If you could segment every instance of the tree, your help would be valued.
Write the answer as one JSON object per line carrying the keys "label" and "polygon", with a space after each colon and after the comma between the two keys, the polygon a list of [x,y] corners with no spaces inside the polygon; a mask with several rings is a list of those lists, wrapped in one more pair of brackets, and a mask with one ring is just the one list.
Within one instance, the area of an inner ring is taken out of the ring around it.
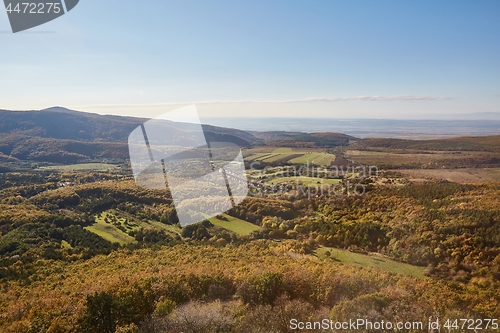
{"label": "tree", "polygon": [[80,319],[80,326],[83,332],[94,333],[114,333],[116,329],[119,318],[119,303],[115,296],[104,291],[102,292],[87,296],[86,303],[86,308],[84,316]]}

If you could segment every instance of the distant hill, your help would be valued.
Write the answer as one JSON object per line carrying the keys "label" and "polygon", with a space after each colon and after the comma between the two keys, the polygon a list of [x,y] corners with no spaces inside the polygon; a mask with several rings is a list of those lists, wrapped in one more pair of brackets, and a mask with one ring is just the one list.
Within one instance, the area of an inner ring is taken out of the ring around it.
{"label": "distant hill", "polygon": [[[93,160],[125,161],[129,158],[127,144],[128,136],[136,127],[149,119],[143,118],[103,115],[75,111],[59,107],[36,111],[14,111],[0,110],[0,173],[9,170],[23,161],[33,161],[63,163],[74,163]],[[202,125],[207,140],[231,142],[243,147],[262,145],[294,147],[331,147],[351,145],[362,147],[402,149],[437,150],[500,151],[500,136],[462,137],[447,139],[422,140],[386,139],[374,138],[361,140],[352,136],[339,133],[308,133],[279,131],[251,132],[208,125]],[[177,135],[182,138],[187,132],[175,128],[166,123],[165,131],[177,131]]]}
{"label": "distant hill", "polygon": [[[143,118],[103,115],[75,111],[60,107],[55,107],[38,111],[14,111],[0,110],[0,161],[3,170],[7,170],[9,162],[14,164],[18,161],[35,161],[61,163],[73,163],[92,160],[108,160],[125,161],[129,158],[127,143],[129,134],[138,126],[149,119]],[[231,142],[243,147],[262,144],[284,146],[321,147],[330,147],[348,144],[350,140],[357,139],[347,135],[335,133],[266,132],[247,132],[240,130],[207,125],[202,125],[206,139],[210,142],[218,141]],[[189,134],[184,130],[180,130],[170,125],[166,122],[165,131],[173,131],[179,138]]]}
{"label": "distant hill", "polygon": [[[138,126],[149,119],[143,118],[102,115],[75,111],[59,107],[36,111],[12,111],[0,110],[0,162],[11,162],[17,159],[63,163],[73,163],[86,160],[106,159],[125,161],[128,157],[128,151],[127,142],[129,134]],[[248,146],[261,141],[249,133],[239,130],[206,125],[202,125],[207,140],[231,142],[243,146]],[[177,135],[181,137],[187,133],[166,124],[166,131],[177,131]]]}
{"label": "distant hill", "polygon": [[358,140],[357,138],[347,135],[339,133],[309,133],[295,132],[274,131],[270,132],[251,132],[254,136],[263,140],[265,144],[270,145],[297,147],[328,147],[345,146],[352,140]]}
{"label": "distant hill", "polygon": [[[0,133],[11,134],[21,134],[31,136],[46,138],[62,139],[91,142],[117,142],[126,143],[129,135],[136,127],[148,120],[144,118],[104,115],[75,111],[59,107],[55,107],[38,111],[10,111],[0,110]],[[207,125],[203,125],[205,132],[214,139],[220,138],[224,138],[237,141],[238,144],[250,144],[256,140],[251,134],[240,130],[211,126]]]}
{"label": "distant hill", "polygon": [[12,158],[20,160],[28,160],[61,163],[75,163],[80,161],[102,159],[122,161],[128,159],[128,149],[126,143],[116,142],[92,142],[73,140],[47,138],[34,136],[30,136],[23,134],[13,134],[3,135],[0,136],[0,152]]}
{"label": "distant hill", "polygon": [[383,138],[378,138],[364,139],[358,142],[358,144],[365,147],[401,149],[435,150],[442,151],[483,151],[500,152],[500,135],[495,136],[463,137],[444,139],[422,140],[387,139]]}

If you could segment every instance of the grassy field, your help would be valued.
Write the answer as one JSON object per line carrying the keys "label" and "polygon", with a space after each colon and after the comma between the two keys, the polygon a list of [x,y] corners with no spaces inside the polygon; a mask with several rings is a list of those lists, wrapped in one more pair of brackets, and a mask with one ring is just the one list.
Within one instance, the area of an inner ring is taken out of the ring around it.
{"label": "grassy field", "polygon": [[61,242],[62,247],[63,247],[67,249],[71,249],[73,248],[67,241],[63,240]]}
{"label": "grassy field", "polygon": [[254,161],[259,161],[276,156],[279,154],[267,153],[258,153],[251,155],[252,156],[248,159]]}
{"label": "grassy field", "polygon": [[169,225],[156,221],[148,220],[150,221],[143,222],[139,222],[140,226],[146,229],[150,229],[163,230],[168,233],[181,235],[180,234],[181,232],[181,228],[176,225]]}
{"label": "grassy field", "polygon": [[327,153],[319,152],[308,152],[302,156],[291,159],[289,162],[295,164],[305,164],[308,162],[312,164],[326,166],[330,166],[330,165],[332,161],[335,157],[335,155]]}
{"label": "grassy field", "polygon": [[[382,270],[415,277],[420,278],[424,278],[424,268],[399,262],[377,255],[365,255],[328,247],[321,247],[316,252],[317,257],[323,260],[330,260],[367,267],[373,267]],[[325,255],[330,251],[330,256]]]}
{"label": "grassy field", "polygon": [[279,148],[272,151],[275,153],[285,154],[288,153],[293,153],[293,148]]}
{"label": "grassy field", "polygon": [[[140,220],[124,212],[112,210],[108,210],[95,217],[96,224],[85,228],[90,231],[111,242],[117,242],[122,245],[137,242],[134,238],[127,234],[128,231],[137,230],[141,228],[148,229],[162,230],[167,233],[180,235],[182,229],[175,225],[169,225],[156,221],[150,220],[146,221]],[[221,214],[228,220],[220,220],[215,217],[209,218],[210,222],[215,225],[236,233],[242,235],[247,235],[254,231],[259,229],[259,227],[246,221],[225,214]],[[124,227],[127,232],[122,231],[118,226]]]}
{"label": "grassy field", "polygon": [[459,183],[475,183],[498,182],[500,181],[500,168],[466,168],[462,169],[420,169],[394,170],[413,180],[444,180]]}
{"label": "grassy field", "polygon": [[307,186],[322,185],[320,184],[327,185],[332,185],[340,183],[343,180],[337,179],[332,179],[320,178],[301,176],[298,176],[294,177],[285,177],[275,178],[268,181],[269,184],[288,183],[292,182],[294,183],[298,182],[303,184],[303,185]]}
{"label": "grassy field", "polygon": [[[115,241],[121,245],[137,242],[134,238],[125,233],[112,223],[108,223],[104,220],[107,218],[110,219],[112,214],[108,214],[107,212],[103,212],[100,216],[96,216],[96,223],[91,226],[84,228],[89,231],[90,231],[107,240],[114,243]],[[119,219],[120,222],[123,226],[123,220]]]}
{"label": "grassy field", "polygon": [[287,162],[293,164],[305,164],[307,163],[324,166],[329,166],[336,155],[323,152],[317,148],[308,149],[306,148],[279,148],[270,150],[270,147],[263,147],[261,148],[253,148],[245,152],[245,159],[248,161],[260,161],[268,163],[281,162]]}
{"label": "grassy field", "polygon": [[288,161],[297,156],[299,154],[289,153],[280,153],[278,154],[271,154],[274,155],[267,158],[266,157],[263,161],[270,163],[281,161]]}
{"label": "grassy field", "polygon": [[[137,241],[126,233],[130,231],[137,230],[141,228],[148,229],[163,230],[168,233],[173,234],[180,234],[181,230],[177,225],[169,225],[156,221],[150,220],[144,221],[124,212],[118,212],[114,210],[108,210],[95,217],[96,224],[85,228],[92,232],[111,242],[117,242],[123,245],[124,244],[133,243]],[[124,228],[127,232],[122,231],[117,227],[120,226]],[[107,218],[109,223],[105,223]]]}
{"label": "grassy field", "polygon": [[63,165],[57,166],[49,166],[41,167],[37,170],[51,170],[64,172],[71,171],[107,171],[111,169],[113,169],[117,167],[118,166],[113,164],[95,163],[88,163],[84,164]]}
{"label": "grassy field", "polygon": [[392,167],[400,167],[406,165],[417,165],[421,167],[426,167],[441,168],[445,165],[456,165],[462,167],[464,161],[471,161],[471,163],[481,163],[481,161],[499,157],[498,153],[484,152],[460,151],[455,152],[439,151],[423,151],[392,149],[384,149],[384,151],[348,150],[345,153],[345,157],[358,163],[369,166],[374,165]]}
{"label": "grassy field", "polygon": [[209,218],[210,222],[215,225],[236,233],[242,235],[247,235],[254,231],[258,230],[260,228],[253,224],[235,217],[230,216],[226,214],[220,214],[227,219],[227,221],[219,219],[215,217]]}
{"label": "grassy field", "polygon": [[408,164],[428,164],[440,161],[444,159],[456,159],[465,157],[460,154],[455,155],[447,153],[426,154],[418,153],[410,153],[380,152],[369,151],[349,150],[345,154],[346,158],[354,160],[354,161],[364,165],[392,165],[396,166]]}

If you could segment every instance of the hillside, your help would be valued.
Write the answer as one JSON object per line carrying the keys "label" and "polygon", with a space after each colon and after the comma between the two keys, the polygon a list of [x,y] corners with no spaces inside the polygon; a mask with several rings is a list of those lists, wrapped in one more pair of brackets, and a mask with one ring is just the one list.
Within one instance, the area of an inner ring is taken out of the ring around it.
{"label": "hillside", "polygon": [[[26,112],[16,122],[2,123],[4,131],[0,135],[0,289],[0,331],[8,333],[52,332],[190,332],[188,325],[176,331],[170,329],[182,315],[196,318],[224,318],[224,332],[268,332],[269,323],[287,322],[290,318],[370,319],[427,321],[429,317],[450,318],[498,318],[500,299],[500,224],[498,168],[492,169],[498,159],[496,137],[419,141],[397,140],[361,140],[341,134],[284,132],[249,133],[210,126],[205,134],[209,140],[222,137],[242,145],[246,162],[263,167],[247,170],[252,184],[250,196],[228,212],[181,229],[170,191],[140,189],[131,178],[130,170],[122,165],[98,163],[47,166],[33,161],[79,161],[83,159],[127,159],[126,133],[119,129],[107,132],[104,124],[94,131],[86,122],[101,121],[111,128],[121,122],[133,129],[135,119],[91,115],[65,110]],[[489,173],[491,181],[474,184],[462,184],[430,179],[420,181],[403,176],[408,171],[452,174],[448,168],[461,168],[474,164],[476,174]],[[44,113],[57,113],[74,127],[90,131],[87,140],[81,132],[73,137],[48,122],[38,129],[28,115],[36,113],[35,118]],[[378,172],[367,177],[354,172],[326,173],[335,169],[339,162],[380,167]],[[466,144],[493,151],[453,151]],[[106,317],[100,309],[110,309],[117,317]],[[197,332],[218,332],[208,324]],[[19,166],[26,166],[24,172],[4,172]],[[102,330],[100,318],[107,318],[108,330]],[[272,332],[291,332],[286,325]],[[305,164],[312,167],[292,174]],[[18,116],[4,111],[3,116]],[[490,169],[477,169],[480,164]]]}
{"label": "hillside", "polygon": [[126,142],[130,132],[146,120],[141,118],[111,116],[80,112],[70,110],[58,107],[37,111],[12,111],[0,110],[0,133],[9,134],[21,134],[36,137],[84,141],[119,142]]}
{"label": "hillside", "polygon": [[[210,324],[214,318],[223,318],[227,332],[265,332],[270,323],[287,323],[290,318],[326,318],[343,321],[355,318],[422,321],[426,325],[427,318],[498,318],[500,299],[498,292],[500,275],[500,212],[498,208],[499,186],[495,184],[463,186],[451,183],[416,184],[374,188],[361,197],[356,196],[311,198],[301,197],[248,198],[226,214],[182,229],[178,226],[172,199],[163,192],[140,189],[131,181],[112,181],[112,173],[33,173],[0,174],[0,269],[0,331],[8,333],[53,332],[192,332],[187,324],[177,331],[167,329],[178,318],[209,318],[208,324],[196,332],[217,332]],[[99,319],[105,317],[111,330],[102,330]],[[106,317],[102,309],[110,309],[116,317]],[[287,325],[272,332],[290,332]],[[73,185],[56,188],[58,182]]]}
{"label": "hillside", "polygon": [[[148,119],[142,118],[102,115],[75,111],[59,107],[36,111],[12,111],[0,110],[0,171],[4,172],[22,167],[24,161],[60,163],[74,163],[96,161],[107,161],[123,163],[128,159],[127,139],[131,131]],[[260,132],[247,132],[235,129],[206,125],[202,125],[207,140],[232,142],[242,147],[264,146],[278,146],[296,148],[313,148],[347,146],[356,149],[385,150],[385,149],[423,151],[470,151],[500,153],[500,136],[462,137],[447,139],[421,140],[411,140],[384,138],[360,139],[340,133],[309,133],[280,131]],[[189,134],[165,123],[165,130],[182,137]],[[495,157],[487,156],[483,164],[489,166],[497,164]],[[474,158],[467,166],[482,158]]]}
{"label": "hillside", "polygon": [[[138,126],[148,120],[144,118],[126,117],[92,114],[56,107],[39,111],[10,111],[0,110],[0,161],[5,169],[10,161],[15,163],[14,159],[61,163],[73,163],[89,160],[112,160],[125,161],[128,157],[127,139],[129,134]],[[207,125],[202,125],[207,140],[232,142],[241,146],[246,146],[260,142],[254,136],[244,131]],[[188,135],[165,123],[165,130],[172,132],[179,136]]]}
{"label": "hillside", "polygon": [[[36,137],[82,141],[91,142],[117,142],[126,143],[129,135],[135,128],[149,119],[144,118],[104,115],[75,111],[59,107],[55,107],[37,111],[12,111],[0,110],[0,133],[9,134],[21,134]],[[247,144],[257,141],[252,135],[246,132],[238,130],[207,125],[203,125],[203,129],[214,138],[221,136],[232,138],[238,138],[241,143],[246,142]]]}
{"label": "hillside", "polygon": [[309,133],[295,132],[274,131],[270,132],[251,132],[254,136],[263,140],[266,145],[271,145],[291,147],[333,147],[346,145],[352,140],[358,140],[357,138],[347,135],[339,133]]}
{"label": "hillside", "polygon": [[[128,150],[127,143],[128,135],[138,126],[149,119],[142,118],[102,115],[75,111],[59,107],[55,107],[38,111],[12,111],[0,110],[0,170],[10,170],[18,160],[59,163],[72,163],[102,160],[125,162],[128,158]],[[202,125],[207,141],[211,142],[218,141],[231,142],[243,147],[265,144],[269,145],[299,147],[333,147],[346,145],[357,138],[342,134],[334,133],[268,132],[247,132],[240,130],[207,125]],[[181,137],[190,134],[171,126],[166,122],[164,130]]]}
{"label": "hillside", "polygon": [[445,151],[449,150],[462,151],[481,151],[500,152],[500,136],[485,136],[463,137],[444,139],[422,140],[389,139],[387,138],[372,138],[359,141],[359,145],[366,148],[370,147],[379,148],[402,149],[432,150]]}

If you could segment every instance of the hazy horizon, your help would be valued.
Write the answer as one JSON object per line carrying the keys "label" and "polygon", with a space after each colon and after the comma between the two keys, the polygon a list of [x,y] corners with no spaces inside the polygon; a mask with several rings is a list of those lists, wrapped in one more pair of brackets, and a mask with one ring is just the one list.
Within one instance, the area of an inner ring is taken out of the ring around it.
{"label": "hazy horizon", "polygon": [[[202,106],[202,111],[200,113],[201,118],[214,120],[223,119],[297,119],[323,119],[364,120],[416,120],[429,121],[436,120],[443,121],[448,120],[450,121],[461,120],[465,121],[470,120],[481,120],[479,121],[489,120],[500,121],[500,112],[479,112],[456,114],[435,114],[411,118],[399,117],[397,115],[392,117],[349,117],[348,115],[332,116],[328,117],[311,115],[307,116],[292,116],[285,114],[277,115],[249,116],[244,114],[242,115],[220,116],[212,116],[210,112],[206,112]],[[131,117],[150,118],[158,116],[158,112],[149,113],[145,112],[138,112],[135,114],[123,112],[115,112],[111,113],[107,112],[89,111],[74,109],[62,106],[53,106],[45,108],[17,110],[15,109],[8,109],[0,107],[0,111],[19,112],[27,112],[51,110],[60,108],[72,111],[79,112],[102,115]],[[174,110],[169,108],[168,110],[163,111],[159,114]],[[195,102],[191,104],[197,105]]]}
{"label": "hazy horizon", "polygon": [[[483,114],[476,114],[463,115],[463,119],[388,119],[352,118],[288,117],[211,117],[206,114],[200,114],[200,120],[203,124],[254,132],[280,131],[313,133],[326,132],[341,133],[360,138],[388,138],[421,139],[446,138],[469,136],[479,136],[500,135],[500,113]],[[43,110],[15,111],[12,112],[74,112],[81,113],[77,110],[71,110],[60,107],[55,107]],[[480,119],[480,115],[493,117],[490,119]]]}
{"label": "hazy horizon", "polygon": [[0,94],[3,109],[38,109],[59,105],[85,112],[150,117],[194,103],[202,114],[213,117],[247,116],[262,117],[306,117],[427,119],[437,114],[446,117],[477,112],[498,112],[500,108],[500,40],[499,2],[485,1],[478,4],[465,1],[423,2],[320,1],[316,2],[258,1],[247,3],[216,1],[208,3],[187,1],[141,2],[127,0],[99,2],[82,1],[75,10],[58,19],[24,33],[11,34],[6,12],[0,10],[0,40],[2,44]]}

